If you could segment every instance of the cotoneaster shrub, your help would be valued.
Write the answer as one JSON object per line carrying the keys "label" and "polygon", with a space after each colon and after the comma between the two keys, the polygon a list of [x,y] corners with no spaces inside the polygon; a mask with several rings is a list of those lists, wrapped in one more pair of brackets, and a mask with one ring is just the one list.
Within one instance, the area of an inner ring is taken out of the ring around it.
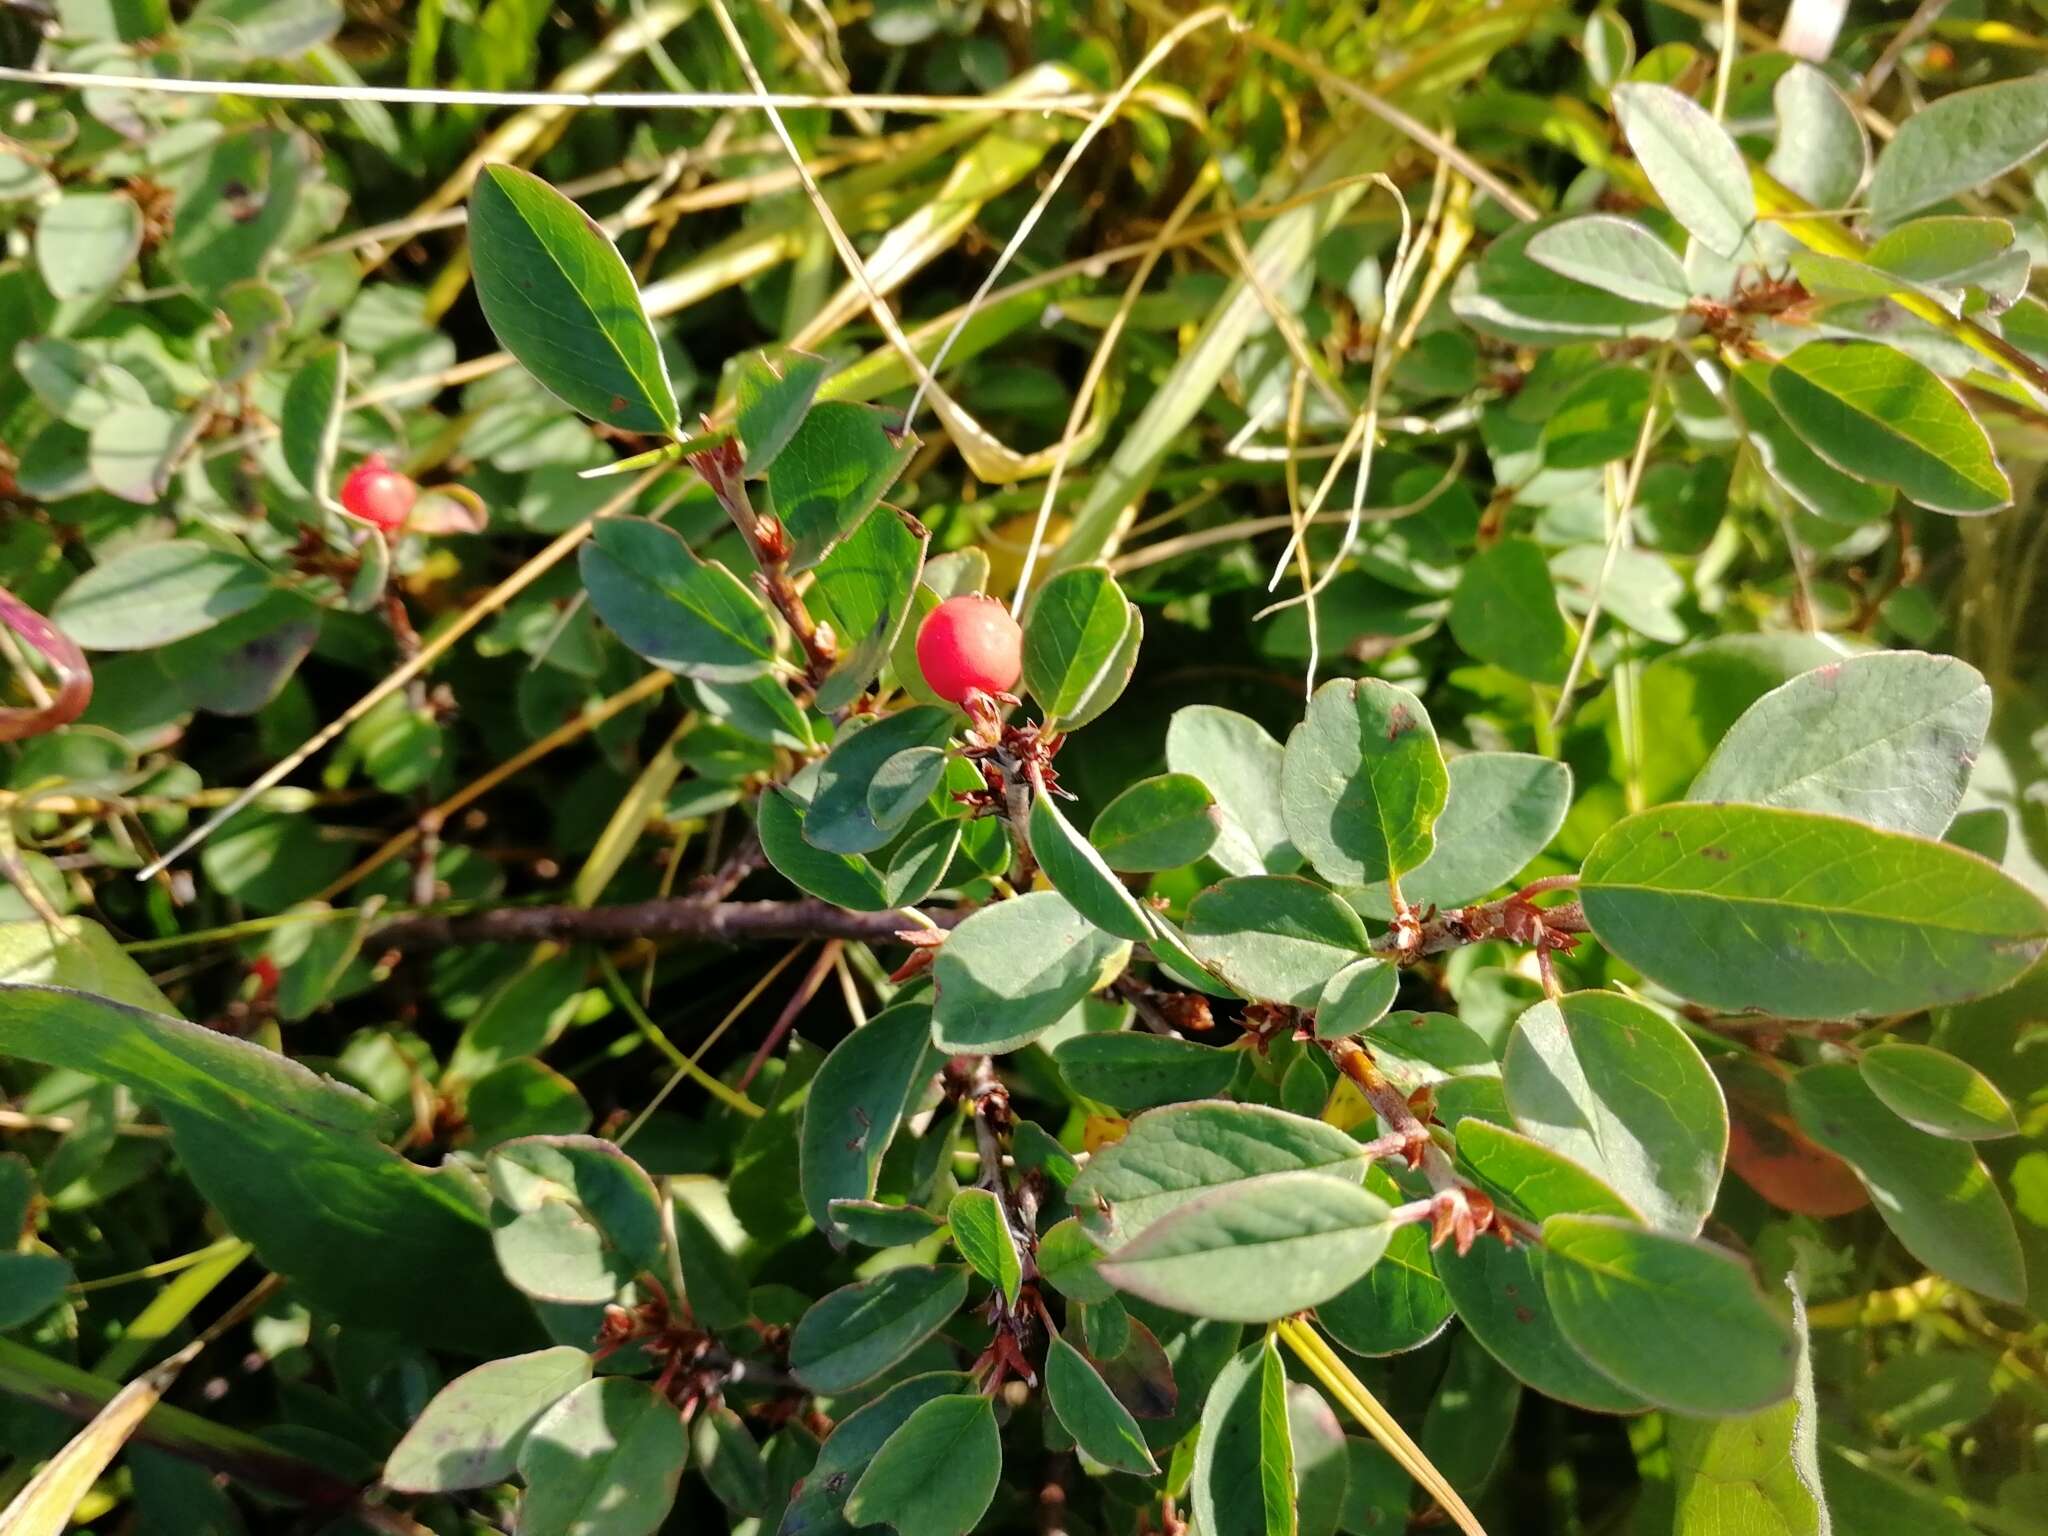
{"label": "cotoneaster shrub", "polygon": [[[1824,17],[1714,8],[638,5],[628,10],[122,3],[9,13],[0,146],[0,565],[10,693],[0,717],[0,1210],[0,1531],[827,1535],[847,1530],[1308,1536],[1440,1529],[1741,1536],[2040,1530],[2048,1188],[2040,597],[2048,310],[2034,293],[2048,96],[2032,9]],[[606,83],[648,94],[562,105],[489,93]]]}

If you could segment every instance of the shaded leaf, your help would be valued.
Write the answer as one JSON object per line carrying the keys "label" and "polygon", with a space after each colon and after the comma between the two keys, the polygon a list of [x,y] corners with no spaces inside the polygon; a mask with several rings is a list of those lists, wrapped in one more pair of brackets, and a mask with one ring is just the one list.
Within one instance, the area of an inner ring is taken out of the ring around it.
{"label": "shaded leaf", "polygon": [[1988,1296],[2017,1304],[2026,1294],[2025,1264],[2011,1213],[1981,1160],[1969,1143],[1918,1133],[1880,1100],[1855,1066],[1842,1063],[1810,1066],[1793,1077],[1788,1097],[1799,1124],[1814,1140],[1854,1168],[1884,1220],[1911,1254],[1942,1275]]}
{"label": "shaded leaf", "polygon": [[930,1006],[911,1001],[886,1008],[835,1046],[814,1077],[804,1105],[800,1157],[800,1177],[806,1206],[818,1228],[842,1246],[848,1235],[833,1212],[837,1201],[867,1201],[874,1196],[882,1160],[916,1094],[936,1066],[930,1043]]}
{"label": "shaded leaf", "polygon": [[591,1358],[584,1350],[564,1346],[488,1362],[455,1379],[437,1393],[386,1460],[383,1481],[401,1492],[434,1493],[484,1487],[512,1476],[525,1435],[545,1410],[591,1378]]}
{"label": "shaded leaf", "polygon": [[1185,1040],[1125,1031],[1079,1034],[1062,1042],[1054,1051],[1054,1060],[1072,1091],[1127,1113],[1222,1094],[1235,1077],[1242,1058],[1239,1053]]}
{"label": "shaded leaf", "polygon": [[523,1536],[647,1536],[663,1522],[672,1506],[689,1447],[674,1407],[648,1383],[617,1375],[588,1381],[555,1404],[528,1431],[518,1453],[518,1471],[528,1487],[520,1508],[519,1528]]}
{"label": "shaded leaf", "polygon": [[1222,831],[1222,814],[1210,790],[1200,779],[1189,773],[1166,773],[1134,783],[1106,804],[1089,829],[1089,840],[1112,870],[1133,872],[1175,869],[1207,855]]}
{"label": "shaded leaf", "polygon": [[967,1298],[968,1270],[950,1265],[901,1267],[832,1291],[812,1306],[797,1325],[790,1339],[791,1370],[804,1384],[822,1395],[846,1391],[874,1378],[906,1356],[950,1318]]}
{"label": "shaded leaf", "polygon": [[992,1398],[975,1393],[937,1397],[914,1410],[882,1445],[846,1500],[847,1518],[858,1525],[886,1524],[932,1536],[963,1536],[975,1528],[993,1500],[1003,1460]]}
{"label": "shaded leaf", "polygon": [[1082,1353],[1063,1339],[1055,1338],[1048,1347],[1044,1374],[1049,1405],[1083,1453],[1095,1461],[1116,1470],[1149,1476],[1160,1470],[1146,1446],[1137,1422]]}
{"label": "shaded leaf", "polygon": [[1283,772],[1284,750],[1260,725],[1243,714],[1207,705],[1194,705],[1175,711],[1166,734],[1166,756],[1170,770],[1197,778],[1213,793],[1222,823],[1209,855],[1229,873],[1240,875],[1283,874],[1299,868],[1302,861],[1290,840],[1278,798],[1271,792]]}

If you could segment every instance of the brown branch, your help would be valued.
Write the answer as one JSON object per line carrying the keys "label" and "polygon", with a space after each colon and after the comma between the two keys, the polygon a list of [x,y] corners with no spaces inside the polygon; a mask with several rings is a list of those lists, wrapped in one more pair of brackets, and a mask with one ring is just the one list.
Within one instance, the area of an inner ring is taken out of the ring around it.
{"label": "brown branch", "polygon": [[1405,926],[1397,924],[1372,947],[1401,965],[1440,952],[1495,939],[1536,948],[1542,954],[1555,950],[1568,952],[1576,945],[1576,936],[1590,931],[1577,901],[1543,909],[1535,905],[1532,897],[1576,883],[1576,877],[1562,876],[1537,881],[1506,897],[1437,913]]}
{"label": "brown branch", "polygon": [[[787,901],[711,901],[687,897],[594,908],[565,905],[502,908],[460,917],[419,916],[399,919],[377,930],[368,941],[371,950],[418,951],[478,943],[557,941],[614,944],[640,939],[681,938],[725,945],[775,939],[824,938],[886,944],[901,931],[923,926],[904,909],[870,912],[844,910],[816,898]],[[965,911],[935,910],[923,915],[941,928],[950,929],[967,915]]]}
{"label": "brown branch", "polygon": [[756,512],[745,486],[740,443],[729,437],[687,457],[727,512],[756,561],[761,592],[779,612],[805,654],[807,682],[815,689],[832,670],[838,658],[837,641],[829,626],[820,624],[811,616],[789,570],[790,539],[777,517]]}

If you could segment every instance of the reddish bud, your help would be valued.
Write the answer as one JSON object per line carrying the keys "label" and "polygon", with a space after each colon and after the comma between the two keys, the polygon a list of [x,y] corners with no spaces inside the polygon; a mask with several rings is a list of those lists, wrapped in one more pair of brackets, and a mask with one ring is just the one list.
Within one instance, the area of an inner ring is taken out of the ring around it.
{"label": "reddish bud", "polygon": [[409,477],[390,467],[381,454],[373,453],[356,466],[346,479],[340,493],[341,504],[347,512],[387,533],[395,533],[405,526],[418,495],[418,487]]}
{"label": "reddish bud", "polygon": [[990,694],[1005,693],[1016,684],[1022,669],[1022,630],[1000,603],[981,594],[955,596],[944,601],[923,620],[918,631],[916,647],[919,665],[927,684],[937,696],[956,704],[964,703],[973,690]]}

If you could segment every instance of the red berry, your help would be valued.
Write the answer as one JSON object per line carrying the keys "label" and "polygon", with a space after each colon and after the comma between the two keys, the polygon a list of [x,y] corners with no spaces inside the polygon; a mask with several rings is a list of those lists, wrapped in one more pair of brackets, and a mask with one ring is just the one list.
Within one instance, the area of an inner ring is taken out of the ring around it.
{"label": "red berry", "polygon": [[266,954],[258,957],[249,965],[249,971],[257,980],[257,997],[266,998],[275,993],[281,979],[279,969],[273,959]]}
{"label": "red berry", "polygon": [[976,593],[946,599],[921,622],[916,643],[919,666],[931,691],[951,703],[963,703],[971,689],[989,693],[1008,692],[1016,683],[1022,671],[1022,631],[1000,602]]}
{"label": "red berry", "polygon": [[391,468],[381,454],[373,453],[356,466],[344,482],[340,495],[341,504],[348,512],[388,533],[404,528],[418,494],[418,487],[409,477]]}

